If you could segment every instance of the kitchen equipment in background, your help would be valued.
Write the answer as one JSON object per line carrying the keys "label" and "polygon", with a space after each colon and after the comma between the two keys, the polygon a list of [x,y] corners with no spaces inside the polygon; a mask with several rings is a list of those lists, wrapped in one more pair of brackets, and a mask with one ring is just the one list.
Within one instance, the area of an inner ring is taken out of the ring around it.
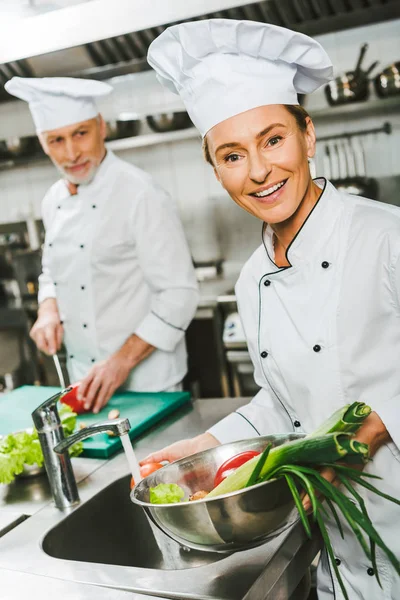
{"label": "kitchen equipment in background", "polygon": [[238,312],[236,297],[233,290],[228,294],[219,296],[217,299],[218,306],[223,316],[223,324],[222,341],[225,354],[225,359],[228,366],[228,371],[230,391],[234,397],[252,397],[260,390],[254,379],[254,368],[250,357],[244,332]]}
{"label": "kitchen equipment in background", "polygon": [[379,187],[376,179],[367,176],[364,148],[362,142],[362,137],[367,135],[384,133],[388,135],[392,133],[392,126],[390,122],[384,122],[381,127],[347,133],[337,134],[318,138],[318,143],[325,142],[323,161],[324,174],[326,177],[329,172],[332,183],[339,189],[343,191],[377,200],[379,199]]}
{"label": "kitchen equipment in background", "polygon": [[15,272],[9,254],[0,253],[0,307],[5,308],[21,308],[21,296],[19,286],[15,276]]}
{"label": "kitchen equipment in background", "polygon": [[4,141],[6,146],[6,154],[5,158],[12,159],[24,158],[38,156],[43,156],[43,151],[40,144],[38,137],[36,136],[11,137]]}
{"label": "kitchen equipment in background", "polygon": [[361,140],[344,138],[342,141],[338,140],[334,145],[335,151],[338,157],[339,175],[338,179],[331,179],[337,189],[348,193],[374,199],[378,199],[378,185],[376,180],[366,176],[365,161],[364,153]]}
{"label": "kitchen equipment in background", "polygon": [[336,144],[332,142],[326,145],[326,154],[329,160],[330,168],[330,174],[332,182],[336,181],[336,180],[340,179],[339,160],[338,152]]}
{"label": "kitchen equipment in background", "polygon": [[216,260],[202,261],[193,261],[194,266],[196,274],[197,281],[203,281],[217,279],[222,275],[223,271],[223,267],[224,259],[214,259]]}
{"label": "kitchen equipment in background", "polygon": [[159,133],[179,130],[188,128],[194,125],[186,111],[179,111],[177,112],[171,112],[154,115],[148,115],[146,118],[147,123],[152,130]]}
{"label": "kitchen equipment in background", "polygon": [[116,120],[106,121],[106,140],[112,140],[133,137],[139,134],[141,126],[141,122],[140,119],[120,119]]}
{"label": "kitchen equipment in background", "polygon": [[[181,407],[190,402],[190,394],[186,392],[176,392],[144,393],[125,391],[114,395],[107,404],[98,414],[86,413],[78,416],[78,422],[83,424],[90,425],[102,420],[107,420],[107,416],[111,409],[118,409],[121,417],[128,418],[131,424],[130,439],[134,439],[157,422]],[[44,401],[60,391],[60,387],[52,387],[23,385],[23,386],[0,398],[0,434],[4,434],[31,426],[31,413]],[[105,433],[83,441],[84,450],[83,456],[91,458],[108,458],[122,448],[120,438],[112,437]]]}
{"label": "kitchen equipment in background", "polygon": [[361,46],[359,57],[354,71],[348,71],[342,75],[337,77],[327,84],[324,89],[327,100],[331,106],[335,106],[355,102],[368,100],[369,94],[369,81],[368,76],[377,65],[379,61],[373,62],[366,71],[361,70],[361,66],[368,47],[367,42]]}
{"label": "kitchen equipment in background", "polygon": [[10,389],[27,384],[36,384],[40,380],[36,348],[29,336],[30,324],[26,312],[21,308],[0,307],[0,383],[2,388]]}
{"label": "kitchen equipment in background", "polygon": [[331,171],[331,167],[330,150],[329,145],[326,144],[324,147],[323,160],[323,174],[326,179],[331,180],[332,178]]}
{"label": "kitchen equipment in background", "polygon": [[23,303],[34,301],[37,302],[38,284],[38,279],[42,270],[40,250],[28,250],[24,251],[16,251],[12,253],[12,263],[14,270],[16,279],[18,283]]}
{"label": "kitchen equipment in background", "polygon": [[10,155],[8,151],[7,145],[5,140],[0,140],[0,161],[5,161],[9,159],[10,159]]}
{"label": "kitchen equipment in background", "polygon": [[376,76],[374,80],[374,84],[376,92],[379,97],[384,98],[400,94],[400,61],[398,61],[393,63],[387,67]]}

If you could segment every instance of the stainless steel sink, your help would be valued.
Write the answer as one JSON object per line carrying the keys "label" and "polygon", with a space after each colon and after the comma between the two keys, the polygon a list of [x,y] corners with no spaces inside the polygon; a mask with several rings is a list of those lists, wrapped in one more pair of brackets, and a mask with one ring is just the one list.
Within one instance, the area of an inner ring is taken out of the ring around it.
{"label": "stainless steel sink", "polygon": [[130,476],[125,476],[115,481],[90,500],[78,508],[47,533],[43,540],[42,547],[47,554],[56,558],[94,563],[163,570],[192,568],[213,563],[224,558],[222,554],[201,552],[183,548],[149,523],[143,510],[131,502],[129,494]]}
{"label": "stainless steel sink", "polygon": [[[80,506],[62,511],[56,509],[50,497],[44,476],[35,481],[17,482],[0,493],[0,508],[7,512],[17,512],[31,516],[0,537],[0,580],[3,587],[2,573],[12,573],[22,581],[30,580],[28,575],[40,581],[43,590],[53,589],[46,584],[52,581],[60,590],[65,581],[65,591],[73,584],[79,585],[79,597],[88,598],[93,595],[85,595],[84,590],[99,589],[99,598],[109,588],[110,599],[118,589],[125,599],[126,592],[148,595],[177,600],[271,600],[290,597],[322,545],[318,534],[308,541],[300,523],[270,542],[256,548],[227,556],[185,550],[157,530],[153,531],[141,509],[130,502],[129,477],[125,456],[120,454],[108,461],[80,458],[74,460],[74,471],[79,482]],[[139,460],[155,448],[164,446],[182,437],[182,430],[188,436],[196,435],[240,405],[240,400],[230,399],[197,401],[191,411],[185,410],[134,443]],[[20,597],[7,587],[1,592],[12,599]],[[63,596],[58,591],[54,597],[63,599],[73,597],[67,590]]]}

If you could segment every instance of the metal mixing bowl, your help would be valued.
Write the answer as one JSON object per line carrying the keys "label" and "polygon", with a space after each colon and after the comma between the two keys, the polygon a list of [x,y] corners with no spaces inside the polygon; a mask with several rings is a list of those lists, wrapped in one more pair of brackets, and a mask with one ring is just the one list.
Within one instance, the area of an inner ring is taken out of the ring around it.
{"label": "metal mixing bowl", "polygon": [[182,487],[187,496],[199,490],[210,491],[213,487],[214,477],[220,465],[229,458],[245,450],[255,450],[262,451],[269,442],[274,446],[304,437],[303,433],[264,436],[223,445],[190,456],[170,464],[148,476],[135,486],[131,493],[131,501],[143,507],[150,521],[155,524],[167,535],[182,545],[193,549],[216,552],[230,552],[254,547],[274,537],[296,522],[299,517],[290,491],[284,478],[273,480],[235,492],[214,498],[182,503],[157,505],[149,503],[149,489],[161,483],[175,483]]}

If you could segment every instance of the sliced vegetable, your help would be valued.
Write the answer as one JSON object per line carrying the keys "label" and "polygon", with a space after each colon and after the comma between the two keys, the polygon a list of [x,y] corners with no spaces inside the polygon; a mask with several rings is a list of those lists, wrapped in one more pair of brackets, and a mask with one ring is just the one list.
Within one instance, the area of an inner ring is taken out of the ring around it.
{"label": "sliced vegetable", "polygon": [[178,503],[184,498],[185,494],[182,488],[176,484],[160,484],[155,487],[150,489],[150,502],[153,504],[161,504]]}
{"label": "sliced vegetable", "polygon": [[226,460],[219,468],[215,476],[214,483],[214,487],[218,486],[224,479],[230,475],[239,467],[247,462],[251,459],[255,457],[260,455],[260,452],[250,450],[248,451],[244,451]]}
{"label": "sliced vegetable", "polygon": [[69,406],[76,414],[80,414],[85,413],[90,411],[90,409],[85,409],[84,405],[82,401],[78,399],[77,394],[79,386],[81,382],[76,382],[69,387],[72,388],[59,399],[61,403]]}

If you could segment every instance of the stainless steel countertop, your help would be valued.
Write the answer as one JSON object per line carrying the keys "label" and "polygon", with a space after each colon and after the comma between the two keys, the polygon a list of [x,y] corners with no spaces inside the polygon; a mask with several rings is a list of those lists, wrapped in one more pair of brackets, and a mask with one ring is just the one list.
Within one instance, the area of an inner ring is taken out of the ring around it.
{"label": "stainless steel countertop", "polygon": [[[0,595],[2,600],[21,600],[28,594],[33,597],[49,595],[60,600],[86,600],[97,599],[118,600],[147,598],[145,588],[138,592],[132,579],[133,569],[109,565],[95,565],[95,579],[87,577],[88,571],[85,563],[55,559],[44,553],[40,546],[40,541],[44,534],[64,519],[66,514],[56,509],[51,500],[45,476],[40,476],[29,480],[20,480],[8,486],[0,486],[0,537],[2,524],[18,519],[22,515],[33,515],[0,538]],[[155,449],[186,437],[191,437],[204,431],[218,420],[248,401],[244,398],[200,399],[178,411],[145,433],[134,442],[134,449],[139,459]],[[82,505],[114,480],[128,473],[128,467],[124,456],[121,452],[110,460],[75,458],[73,463],[79,484],[79,492]],[[264,546],[232,555],[223,561],[229,573],[235,573],[243,560],[252,565],[252,569],[261,569],[269,554],[272,558],[282,543],[281,535]],[[282,559],[290,564],[290,548],[300,550],[307,542],[301,529],[297,528],[286,536],[292,540]],[[186,584],[184,571],[162,571],[159,582],[160,586],[172,576]],[[215,577],[220,578],[219,570],[218,562],[213,565]],[[154,594],[157,590],[169,588],[155,587]],[[196,572],[206,567],[197,567]],[[150,596],[160,598],[160,590],[157,596]]]}
{"label": "stainless steel countertop", "polygon": [[233,290],[234,287],[239,276],[242,265],[241,263],[231,262],[226,262],[223,266],[223,273],[214,279],[211,279],[199,282],[199,288],[200,296],[198,310],[205,308],[212,308],[216,306],[218,296],[223,295]]}

